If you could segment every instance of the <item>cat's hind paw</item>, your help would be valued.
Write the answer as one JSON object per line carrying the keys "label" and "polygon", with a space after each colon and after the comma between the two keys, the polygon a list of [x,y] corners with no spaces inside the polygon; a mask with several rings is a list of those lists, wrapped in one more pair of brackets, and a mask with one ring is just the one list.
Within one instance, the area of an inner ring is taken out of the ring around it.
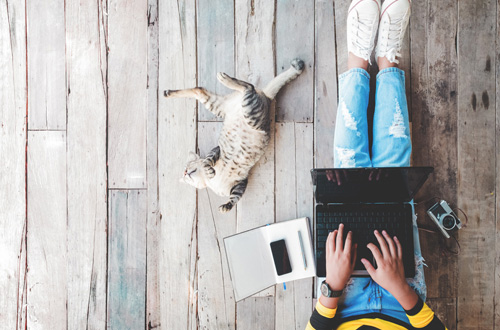
{"label": "cat's hind paw", "polygon": [[233,204],[230,202],[227,203],[220,206],[219,207],[219,211],[222,213],[226,213],[230,211],[233,207]]}
{"label": "cat's hind paw", "polygon": [[217,78],[220,82],[231,81],[231,79],[226,73],[222,72],[218,72],[217,74]]}
{"label": "cat's hind paw", "polygon": [[164,90],[164,97],[166,97],[167,98],[172,96],[176,91],[177,90]]}
{"label": "cat's hind paw", "polygon": [[295,59],[291,61],[291,64],[297,71],[302,72],[302,71],[304,68],[304,62],[300,59]]}

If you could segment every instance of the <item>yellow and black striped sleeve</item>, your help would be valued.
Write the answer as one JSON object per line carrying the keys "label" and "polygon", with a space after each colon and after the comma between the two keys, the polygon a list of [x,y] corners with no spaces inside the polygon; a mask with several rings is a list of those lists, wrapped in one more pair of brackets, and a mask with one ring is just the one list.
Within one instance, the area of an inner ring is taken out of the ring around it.
{"label": "yellow and black striped sleeve", "polygon": [[309,322],[305,330],[331,330],[334,328],[335,324],[334,318],[336,314],[337,309],[330,309],[322,305],[318,299],[315,309],[312,314],[310,318]]}
{"label": "yellow and black striped sleeve", "polygon": [[443,324],[437,317],[433,311],[419,298],[417,304],[413,308],[409,310],[405,310],[406,313],[412,326],[416,328],[423,329],[442,330],[446,330],[446,328]]}

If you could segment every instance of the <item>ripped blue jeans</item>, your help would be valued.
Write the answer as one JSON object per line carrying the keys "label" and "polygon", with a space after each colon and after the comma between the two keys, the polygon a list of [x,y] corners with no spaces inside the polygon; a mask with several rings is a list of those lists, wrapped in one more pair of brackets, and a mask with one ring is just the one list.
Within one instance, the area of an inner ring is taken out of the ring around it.
{"label": "ripped blue jeans", "polygon": [[[407,104],[405,92],[405,82],[404,71],[397,68],[385,68],[377,74],[373,128],[372,156],[370,158],[367,113],[370,76],[366,70],[355,68],[339,76],[339,100],[335,133],[334,150],[335,159],[334,164],[335,168],[344,167],[404,167],[410,165],[411,145]],[[339,303],[338,312],[341,318],[375,312],[382,313],[409,323],[405,311],[392,295],[369,278],[352,278],[345,289],[345,293]],[[426,297],[426,288],[423,270],[423,260],[421,253],[415,213],[413,208],[413,227],[415,258],[417,267],[415,278],[407,280],[424,301]]]}

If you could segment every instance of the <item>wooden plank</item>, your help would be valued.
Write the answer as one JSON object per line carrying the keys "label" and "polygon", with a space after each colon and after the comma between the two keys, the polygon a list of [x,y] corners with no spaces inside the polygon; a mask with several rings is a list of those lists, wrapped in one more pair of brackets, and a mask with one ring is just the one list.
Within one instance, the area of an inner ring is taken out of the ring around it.
{"label": "wooden plank", "polygon": [[[314,52],[314,9],[315,0],[305,0],[301,1],[289,0],[277,1],[276,16],[276,62],[278,74],[286,70],[290,67],[290,61],[295,58],[299,58],[303,60],[305,64],[305,70],[297,79],[282,89],[277,98],[277,121],[313,122],[313,116]],[[307,17],[312,19],[303,19]]]}
{"label": "wooden plank", "polygon": [[495,244],[496,237],[494,229],[495,221],[495,158],[491,156],[495,151],[495,135],[496,73],[490,69],[496,66],[495,30],[496,26],[496,2],[491,1],[462,2],[458,8],[458,56],[459,60],[458,73],[458,156],[458,204],[468,215],[469,220],[468,227],[459,233],[462,252],[458,257],[457,313],[459,329],[494,329],[494,299],[484,299],[494,293],[496,251],[492,248]]}
{"label": "wooden plank", "polygon": [[147,83],[148,37],[147,8],[148,0],[129,0],[125,1],[111,0],[108,3],[108,45],[109,49],[108,60],[108,147],[108,173],[109,187],[115,189],[123,189],[146,188],[146,135]]}
{"label": "wooden plank", "polygon": [[[288,220],[301,217],[308,217],[312,220],[313,210],[313,203],[312,184],[309,172],[313,165],[313,125],[304,123],[278,123],[276,129],[276,221]],[[313,291],[313,279],[302,279],[286,284],[286,291],[282,285],[276,285],[276,320],[275,329],[304,329],[308,323],[311,311],[311,303]],[[294,314],[290,315],[292,310]]]}
{"label": "wooden plank", "polygon": [[[498,187],[500,187],[500,160],[500,139],[500,134],[496,133],[496,165],[497,163],[496,172],[496,206],[497,208],[495,216],[496,224],[496,240],[495,249],[496,253],[495,284],[495,291],[496,293],[500,292],[500,222],[499,218],[500,210],[500,201],[498,191]],[[491,66],[490,62],[490,69],[495,67],[496,77],[496,124],[497,132],[500,127],[500,49],[500,43],[496,41],[496,56],[495,60],[496,66]],[[494,322],[496,330],[500,329],[500,307],[500,295],[495,294],[494,299]],[[497,26],[496,31],[497,33],[496,40],[500,40],[500,6],[497,5]]]}
{"label": "wooden plank", "polygon": [[[234,0],[229,0],[207,1],[197,0],[197,19],[198,85],[203,87],[212,92],[223,95],[233,91],[225,87],[217,80],[216,76],[218,72],[224,72],[233,77],[235,71],[234,64]],[[201,121],[207,121],[222,120],[217,118],[200,104],[199,105],[200,110],[197,117]]]}
{"label": "wooden plank", "polygon": [[161,238],[160,233],[160,217],[158,197],[158,98],[162,96],[158,88],[159,48],[159,35],[158,4],[158,0],[148,0],[148,78],[147,139],[147,187],[148,201],[147,224],[147,257],[146,326],[148,330],[153,329],[159,329],[161,320],[159,280],[159,242]]}
{"label": "wooden plank", "polygon": [[273,36],[274,14],[275,10],[274,3],[263,0],[255,0],[250,3],[240,2],[235,2],[235,32],[236,66],[235,71],[238,78],[249,82],[255,85],[258,89],[262,89],[275,77],[274,70]]}
{"label": "wooden plank", "polygon": [[26,275],[27,271],[26,260],[26,193],[25,172],[26,156],[25,152],[26,138],[26,106],[27,98],[26,83],[25,2],[8,1],[0,3],[0,65],[2,69],[0,76],[0,103],[2,107],[0,114],[0,154],[3,160],[0,164],[0,217],[0,249],[2,257],[2,262],[0,268],[0,302],[1,329],[25,329],[26,317]]}
{"label": "wooden plank", "polygon": [[[263,89],[274,77],[273,34],[274,12],[274,4],[267,1],[253,1],[252,3],[236,2],[236,19],[236,72],[238,77],[253,84],[259,89]],[[237,205],[237,227],[240,232],[275,221],[274,214],[274,132],[275,102],[271,106],[271,138],[268,146],[263,156],[251,171],[247,188],[243,198]],[[254,296],[274,296],[274,287],[259,292]]]}
{"label": "wooden plank", "polygon": [[426,303],[434,312],[447,328],[449,330],[453,330],[457,329],[456,321],[457,313],[456,306],[457,308],[457,302],[456,298],[433,298],[427,300]]}
{"label": "wooden plank", "polygon": [[238,326],[238,330],[256,329],[257,328],[263,330],[274,330],[274,312],[274,297],[251,297],[241,301],[237,304]]}
{"label": "wooden plank", "polygon": [[331,38],[336,34],[334,11],[334,2],[322,0],[317,0],[315,6],[315,50],[316,56],[315,65],[314,96],[314,155],[315,167],[325,168],[326,167],[333,167],[333,145],[335,124],[337,109],[337,76],[335,38]]}
{"label": "wooden plank", "polygon": [[[196,315],[197,303],[197,232],[196,209],[196,192],[194,188],[178,181],[182,175],[189,150],[196,151],[196,101],[185,99],[169,99],[159,98],[158,135],[159,206],[161,221],[161,240],[159,244],[159,269],[163,270],[159,273],[161,314],[161,329],[197,329]],[[194,0],[181,3],[179,8],[177,0],[159,2],[159,45],[159,90],[193,87],[196,83],[196,49],[195,4]]]}
{"label": "wooden plank", "polygon": [[[222,215],[218,210],[218,206],[227,202],[228,197],[220,197],[208,189],[198,191],[198,265],[199,269],[198,276],[198,310],[199,328],[206,329],[235,329],[236,309],[233,288],[228,267],[223,238],[232,235],[236,232],[236,209]],[[219,122],[205,122],[198,125],[198,143],[201,155],[205,155],[217,145],[219,133],[223,124]]]}
{"label": "wooden plank", "polygon": [[[456,205],[457,199],[457,95],[457,59],[455,37],[457,22],[457,2],[452,0],[438,2],[429,1],[424,5],[413,5],[410,29],[411,35],[411,64],[412,110],[413,166],[432,166],[436,169],[415,200],[422,201],[436,196]],[[456,286],[457,262],[456,256],[448,256],[444,259],[438,251],[443,251],[435,234],[420,232],[422,252],[426,262],[425,274],[429,298],[454,298],[457,294]],[[430,227],[435,226],[425,214],[428,205],[420,204],[417,210],[419,224]],[[439,15],[445,12],[449,14],[443,20]]]}
{"label": "wooden plank", "polygon": [[66,168],[66,133],[59,131],[37,131],[28,133],[28,197],[27,257],[29,264],[29,271],[27,275],[28,298],[27,315],[27,329],[67,329],[67,241]]}
{"label": "wooden plank", "polygon": [[[345,33],[345,28],[341,29],[336,26],[335,7],[342,4],[321,0],[317,0],[315,4],[315,64],[314,97],[314,167],[321,168],[333,167],[334,155],[333,148],[335,128],[335,124],[337,112],[337,78],[338,74],[337,57],[338,52],[336,42],[336,35],[339,30]],[[313,298],[315,295],[315,290],[313,290]],[[312,307],[308,310],[312,313]]]}
{"label": "wooden plank", "polygon": [[350,5],[350,1],[344,1],[340,2],[334,2],[335,30],[336,51],[335,55],[337,64],[337,71],[339,75],[347,71],[347,58],[348,54],[347,47],[347,37],[346,30],[348,9]]}
{"label": "wooden plank", "polygon": [[65,53],[65,11],[64,0],[54,0],[50,1],[26,1],[27,40],[28,76],[28,85],[33,88],[28,88],[28,129],[45,130],[43,129],[60,130],[66,129],[66,96]]}
{"label": "wooden plank", "polygon": [[[412,104],[411,73],[412,75],[411,66],[411,36],[410,32],[411,26],[411,22],[407,28],[403,41],[401,52],[402,56],[398,58],[400,62],[398,66],[401,69],[405,72],[405,88],[408,107],[409,117],[410,123],[412,120]],[[412,12],[415,6],[416,8],[419,4],[415,2],[412,7]]]}
{"label": "wooden plank", "polygon": [[99,2],[66,1],[67,73],[67,105],[68,109],[67,130],[67,187],[68,245],[67,258],[72,261],[67,263],[68,285],[68,329],[103,329],[106,324],[106,305],[107,211],[106,120],[106,50],[104,17],[105,5]]}
{"label": "wooden plank", "polygon": [[108,282],[107,329],[145,329],[146,304],[145,300],[146,284],[146,234],[147,212],[147,196],[144,191],[134,190],[127,191],[110,191],[109,216],[108,268]]}

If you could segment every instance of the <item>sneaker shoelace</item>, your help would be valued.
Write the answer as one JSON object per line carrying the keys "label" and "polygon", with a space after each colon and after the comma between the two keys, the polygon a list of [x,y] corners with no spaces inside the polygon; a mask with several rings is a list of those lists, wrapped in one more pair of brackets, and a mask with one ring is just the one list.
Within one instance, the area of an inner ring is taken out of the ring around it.
{"label": "sneaker shoelace", "polygon": [[399,60],[395,57],[401,57],[401,43],[403,35],[403,25],[406,24],[407,14],[404,15],[404,16],[398,19],[393,20],[389,20],[384,21],[384,24],[380,27],[381,31],[379,36],[382,40],[380,46],[379,54],[376,56],[384,56],[391,62],[399,64]]}
{"label": "sneaker shoelace", "polygon": [[373,20],[368,18],[364,18],[353,16],[351,23],[353,30],[357,32],[352,42],[359,51],[364,58],[370,58],[370,55],[373,48],[372,35],[373,24]]}

